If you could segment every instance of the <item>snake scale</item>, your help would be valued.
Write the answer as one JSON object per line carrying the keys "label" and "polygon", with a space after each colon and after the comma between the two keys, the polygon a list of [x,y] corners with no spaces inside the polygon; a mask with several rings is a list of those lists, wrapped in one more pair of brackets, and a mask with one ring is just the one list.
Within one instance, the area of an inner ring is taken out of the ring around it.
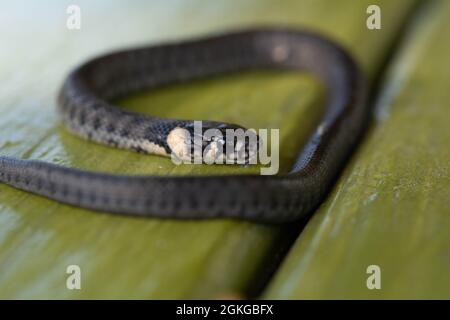
{"label": "snake scale", "polygon": [[[58,99],[58,110],[64,124],[73,133],[97,142],[146,153],[169,155],[172,148],[166,139],[175,128],[192,128],[192,121],[160,118],[119,109],[109,102],[114,98],[145,89],[154,89],[162,86],[225,73],[254,69],[287,69],[311,73],[324,83],[327,90],[326,106],[317,129],[312,132],[289,173],[271,176],[251,175],[190,176],[172,176],[118,175],[86,171],[34,160],[0,157],[0,181],[11,186],[72,205],[107,212],[165,218],[239,218],[261,222],[278,223],[297,220],[312,212],[322,201],[340,172],[367,125],[370,111],[367,102],[367,87],[365,78],[352,57],[341,47],[325,37],[309,31],[280,28],[259,28],[225,33],[195,39],[115,52],[88,61],[70,73],[62,86]],[[239,126],[204,120],[207,127],[220,129]]]}

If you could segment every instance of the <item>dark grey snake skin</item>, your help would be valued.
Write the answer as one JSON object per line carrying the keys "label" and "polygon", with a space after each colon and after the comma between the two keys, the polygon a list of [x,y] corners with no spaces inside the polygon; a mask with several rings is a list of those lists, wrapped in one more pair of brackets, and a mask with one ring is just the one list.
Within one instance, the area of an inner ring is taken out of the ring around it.
{"label": "dark grey snake skin", "polygon": [[[137,91],[222,73],[253,69],[292,69],[313,73],[323,81],[327,89],[327,106],[319,125],[310,137],[289,174],[272,176],[247,175],[235,176],[125,176],[83,171],[38,161],[0,157],[0,181],[9,185],[69,204],[95,210],[152,217],[173,218],[241,218],[264,222],[285,222],[301,218],[316,208],[329,190],[366,126],[369,110],[366,100],[366,82],[354,60],[342,49],[331,41],[313,33],[275,28],[250,30],[224,34],[201,39],[117,52],[91,60],[72,72],[64,83],[59,96],[59,109],[64,125],[74,133],[95,141],[138,151],[166,155],[171,154],[166,135],[176,127],[191,128],[192,121],[162,119],[121,110],[107,102],[113,98]],[[214,122],[206,122],[207,126],[222,128],[235,126]]]}

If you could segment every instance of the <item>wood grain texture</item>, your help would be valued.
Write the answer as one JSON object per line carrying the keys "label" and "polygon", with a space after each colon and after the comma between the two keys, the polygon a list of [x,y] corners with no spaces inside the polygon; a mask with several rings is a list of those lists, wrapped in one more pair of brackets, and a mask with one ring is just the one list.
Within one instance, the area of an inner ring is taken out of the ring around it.
{"label": "wood grain texture", "polygon": [[[448,32],[442,32],[450,29],[450,2],[442,0],[426,2],[390,68],[377,103],[375,124],[364,143],[327,201],[313,217],[291,251],[282,267],[265,294],[266,298],[300,299],[321,298],[344,299],[348,298],[427,299],[450,299],[450,293],[450,111],[450,93],[447,86],[450,81],[450,40]],[[381,290],[368,290],[366,286],[366,268],[370,265],[378,265],[381,270]]]}
{"label": "wood grain texture", "polygon": [[[142,155],[97,145],[74,137],[61,127],[55,113],[55,95],[64,77],[73,66],[88,58],[106,51],[132,45],[154,43],[222,30],[256,25],[279,24],[317,29],[334,38],[353,52],[369,75],[373,76],[414,1],[410,0],[341,0],[337,1],[313,0],[175,1],[138,1],[132,5],[119,1],[78,1],[82,14],[82,28],[78,31],[68,31],[65,26],[67,1],[46,1],[35,2],[21,1],[0,2],[0,37],[4,46],[0,53],[0,149],[2,154],[43,160],[78,168],[117,173],[170,174],[246,173],[257,168],[190,166],[176,167],[167,159]],[[245,292],[254,282],[256,272],[268,255],[274,255],[273,246],[277,238],[283,235],[284,228],[233,221],[176,221],[123,217],[96,213],[64,205],[0,185],[0,298],[177,298],[212,297]],[[322,100],[320,86],[309,78],[291,73],[269,72],[255,72],[239,75],[231,75],[168,88],[119,102],[133,110],[164,116],[219,119],[257,128],[281,128],[281,170],[287,170],[293,158],[319,113]],[[373,2],[384,7],[383,29],[377,32],[366,30],[366,7]],[[82,291],[66,290],[66,267],[71,264],[80,265],[82,272]]]}

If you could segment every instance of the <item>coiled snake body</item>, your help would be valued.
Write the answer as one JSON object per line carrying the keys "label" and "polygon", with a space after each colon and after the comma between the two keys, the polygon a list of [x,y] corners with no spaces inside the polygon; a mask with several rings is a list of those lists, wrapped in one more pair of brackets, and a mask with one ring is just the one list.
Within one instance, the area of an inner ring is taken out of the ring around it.
{"label": "coiled snake body", "polygon": [[[270,176],[249,175],[207,176],[126,176],[84,171],[39,161],[0,157],[0,181],[9,185],[69,204],[91,209],[116,213],[169,218],[240,218],[266,222],[282,222],[296,220],[309,213],[319,205],[343,166],[365,127],[369,112],[366,102],[366,82],[357,65],[345,51],[329,40],[309,32],[272,28],[241,31],[195,40],[117,52],[91,60],[73,71],[66,80],[60,92],[58,103],[63,123],[74,133],[98,142],[143,152],[169,155],[173,148],[167,138],[175,128],[192,128],[192,121],[165,119],[120,110],[109,103],[112,98],[136,91],[212,75],[249,69],[291,69],[313,73],[323,81],[327,89],[327,106],[319,124],[301,151],[290,174]],[[207,127],[220,129],[237,126],[214,122],[203,122]]]}

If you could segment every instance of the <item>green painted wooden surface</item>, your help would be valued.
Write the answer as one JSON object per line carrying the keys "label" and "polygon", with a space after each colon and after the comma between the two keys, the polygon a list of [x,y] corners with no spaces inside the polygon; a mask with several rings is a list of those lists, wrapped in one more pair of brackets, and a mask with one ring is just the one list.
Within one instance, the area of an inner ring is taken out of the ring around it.
{"label": "green painted wooden surface", "polygon": [[[164,1],[137,1],[131,5],[118,1],[77,1],[82,11],[82,30],[69,32],[65,27],[67,1],[13,1],[0,3],[0,38],[4,46],[0,52],[0,149],[2,154],[43,160],[75,167],[116,173],[180,174],[222,172],[246,173],[255,169],[196,166],[175,167],[168,159],[146,156],[89,143],[67,133],[59,124],[55,114],[55,95],[64,76],[72,67],[88,57],[114,48],[179,38],[232,28],[265,24],[280,24],[313,28],[332,36],[353,52],[370,76],[374,75],[414,1],[410,0],[350,0],[330,1],[326,0]],[[122,217],[96,213],[63,205],[0,185],[0,298],[173,298],[216,297],[226,294],[243,293],[258,280],[256,276],[262,262],[274,255],[273,247],[277,238],[283,235],[284,228],[227,220],[187,222]],[[278,72],[256,72],[227,76],[166,89],[120,101],[131,109],[166,116],[220,119],[239,123],[248,127],[281,129],[281,168],[286,171],[320,110],[321,88],[307,76]],[[383,30],[371,32],[365,28],[366,6],[375,3],[383,7]],[[72,291],[65,289],[66,267],[70,264],[80,265],[82,272],[82,291]]]}
{"label": "green painted wooden surface", "polygon": [[[377,105],[376,120],[370,133],[337,185],[328,200],[313,217],[291,251],[286,261],[265,294],[266,298],[325,298],[450,299],[450,93],[447,86],[450,81],[450,37],[447,31],[450,27],[450,1],[441,0],[429,2],[416,20],[394,61],[385,80]],[[370,265],[379,265],[381,272],[381,290],[368,290],[366,286],[366,268]]]}

